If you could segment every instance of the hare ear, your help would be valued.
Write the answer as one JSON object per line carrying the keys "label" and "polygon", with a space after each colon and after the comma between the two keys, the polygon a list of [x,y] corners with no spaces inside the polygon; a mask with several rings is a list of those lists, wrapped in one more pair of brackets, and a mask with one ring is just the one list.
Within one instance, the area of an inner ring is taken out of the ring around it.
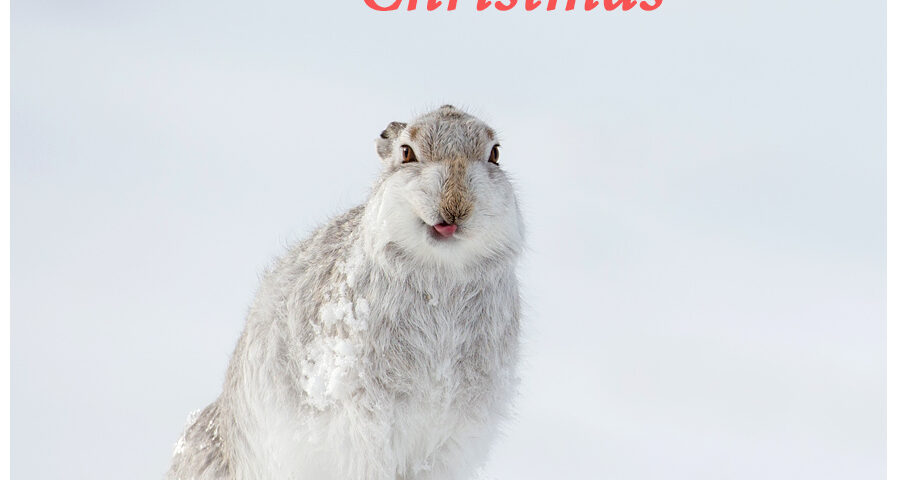
{"label": "hare ear", "polygon": [[400,122],[391,122],[381,133],[376,143],[378,155],[384,160],[388,160],[393,150],[393,144],[395,140],[408,124]]}

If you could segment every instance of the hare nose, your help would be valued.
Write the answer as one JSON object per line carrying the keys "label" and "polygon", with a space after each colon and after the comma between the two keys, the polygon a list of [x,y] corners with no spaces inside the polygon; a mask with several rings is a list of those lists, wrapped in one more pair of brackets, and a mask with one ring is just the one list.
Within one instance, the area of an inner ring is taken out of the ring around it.
{"label": "hare nose", "polygon": [[451,225],[462,223],[470,215],[473,208],[473,200],[469,188],[469,180],[467,174],[467,161],[463,158],[457,158],[448,162],[438,210],[445,224]]}
{"label": "hare nose", "polygon": [[433,229],[434,228],[438,234],[444,237],[450,237],[454,234],[457,229],[457,225],[453,224],[441,223],[434,225]]}

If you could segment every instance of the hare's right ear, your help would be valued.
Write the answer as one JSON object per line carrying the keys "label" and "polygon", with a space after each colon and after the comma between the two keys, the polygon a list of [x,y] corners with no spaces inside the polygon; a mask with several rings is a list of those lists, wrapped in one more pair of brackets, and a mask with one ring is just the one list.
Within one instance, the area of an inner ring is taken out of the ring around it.
{"label": "hare's right ear", "polygon": [[381,133],[376,143],[379,156],[385,161],[389,159],[393,150],[393,144],[395,140],[408,124],[400,122],[391,122]]}

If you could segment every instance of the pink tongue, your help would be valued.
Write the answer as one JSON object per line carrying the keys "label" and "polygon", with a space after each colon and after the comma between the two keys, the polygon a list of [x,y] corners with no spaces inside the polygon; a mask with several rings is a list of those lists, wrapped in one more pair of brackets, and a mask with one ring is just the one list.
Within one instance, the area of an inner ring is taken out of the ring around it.
{"label": "pink tongue", "polygon": [[458,226],[454,224],[448,225],[450,224],[440,223],[435,225],[434,224],[434,228],[442,237],[451,237],[455,232]]}

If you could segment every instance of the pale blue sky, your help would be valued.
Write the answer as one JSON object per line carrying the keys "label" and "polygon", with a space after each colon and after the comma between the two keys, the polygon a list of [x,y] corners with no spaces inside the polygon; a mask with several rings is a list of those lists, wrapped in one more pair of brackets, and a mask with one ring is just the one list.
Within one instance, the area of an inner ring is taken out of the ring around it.
{"label": "pale blue sky", "polygon": [[474,0],[459,0],[456,12],[372,12],[362,2],[227,1],[71,2],[37,0],[12,4],[12,478],[160,479],[188,412],[214,400],[261,270],[273,257],[327,218],[363,200],[379,166],[373,141],[384,126],[447,102],[464,107],[496,126],[503,138],[503,165],[516,179],[528,227],[530,246],[521,269],[527,312],[523,386],[516,413],[487,470],[494,479],[845,479],[884,478],[885,2],[772,2],[667,1],[655,12],[476,12]]}

